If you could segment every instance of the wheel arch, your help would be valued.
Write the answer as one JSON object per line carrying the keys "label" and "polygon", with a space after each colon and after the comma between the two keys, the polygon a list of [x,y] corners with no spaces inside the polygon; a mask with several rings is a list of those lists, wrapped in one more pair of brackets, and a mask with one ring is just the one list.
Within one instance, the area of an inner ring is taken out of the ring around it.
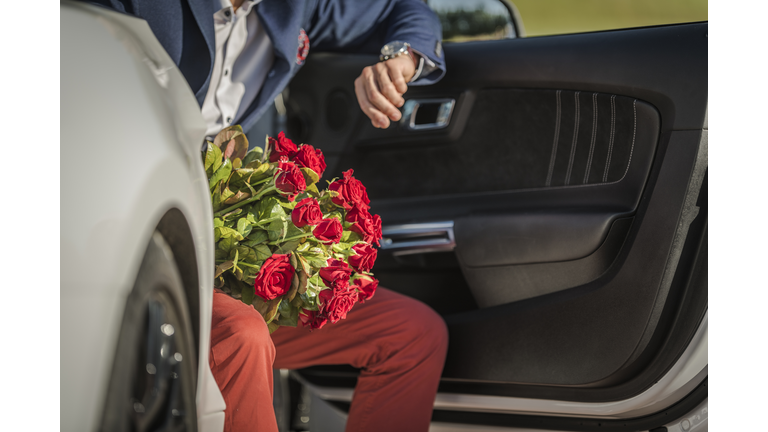
{"label": "wheel arch", "polygon": [[196,253],[192,232],[186,217],[178,208],[170,208],[161,218],[156,228],[161,234],[171,249],[174,261],[180,274],[191,318],[194,336],[194,351],[199,363],[200,317],[200,284]]}

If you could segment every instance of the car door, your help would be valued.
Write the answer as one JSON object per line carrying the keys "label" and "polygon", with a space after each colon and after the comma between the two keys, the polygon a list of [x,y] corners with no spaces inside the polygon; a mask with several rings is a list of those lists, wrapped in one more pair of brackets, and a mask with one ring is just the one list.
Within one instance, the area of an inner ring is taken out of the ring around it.
{"label": "car door", "polygon": [[[439,84],[411,88],[406,92],[403,120],[383,130],[374,128],[358,108],[352,83],[364,66],[377,62],[376,56],[315,53],[291,83],[286,100],[288,137],[324,148],[330,178],[351,167],[368,189],[372,210],[382,216],[384,237],[374,271],[381,285],[424,301],[444,317],[450,332],[449,351],[435,405],[433,422],[565,430],[649,430],[687,413],[706,400],[707,217],[707,22],[578,34],[444,44],[447,72]],[[357,371],[344,366],[306,368],[295,375],[321,399],[342,411],[348,406]],[[657,383],[678,379],[662,392]],[[704,357],[693,352],[704,343]]]}

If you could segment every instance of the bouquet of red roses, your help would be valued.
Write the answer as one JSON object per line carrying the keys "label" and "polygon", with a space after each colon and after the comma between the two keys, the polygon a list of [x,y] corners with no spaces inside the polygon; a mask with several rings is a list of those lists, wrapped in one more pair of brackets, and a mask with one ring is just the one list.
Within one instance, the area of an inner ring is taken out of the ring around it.
{"label": "bouquet of red roses", "polygon": [[208,145],[204,160],[213,206],[216,268],[214,286],[252,306],[263,316],[272,332],[280,326],[297,326],[299,321],[313,330],[345,318],[352,306],[372,297],[378,284],[371,271],[378,253],[372,245],[381,239],[381,218],[369,213],[369,199],[362,183],[354,177],[351,169],[343,173],[343,178],[330,181],[327,190],[320,190],[316,185],[326,168],[322,151],[308,144],[297,146],[281,132],[276,139],[267,136],[265,151],[257,147],[248,152],[248,140],[239,125],[223,129]]}

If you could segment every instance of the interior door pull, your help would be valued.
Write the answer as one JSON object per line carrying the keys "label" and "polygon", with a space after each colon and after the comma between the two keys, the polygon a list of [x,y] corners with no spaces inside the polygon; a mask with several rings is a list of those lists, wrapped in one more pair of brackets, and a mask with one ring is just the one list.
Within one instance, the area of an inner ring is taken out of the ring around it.
{"label": "interior door pull", "polygon": [[401,122],[402,126],[407,130],[411,130],[415,131],[422,130],[431,130],[444,128],[448,126],[455,103],[455,99],[445,98],[439,99],[411,99],[405,102]]}
{"label": "interior door pull", "polygon": [[386,226],[382,228],[382,239],[379,246],[383,250],[392,251],[394,255],[403,255],[421,253],[449,251],[453,250],[456,244],[453,230],[454,222],[450,221],[396,225]]}

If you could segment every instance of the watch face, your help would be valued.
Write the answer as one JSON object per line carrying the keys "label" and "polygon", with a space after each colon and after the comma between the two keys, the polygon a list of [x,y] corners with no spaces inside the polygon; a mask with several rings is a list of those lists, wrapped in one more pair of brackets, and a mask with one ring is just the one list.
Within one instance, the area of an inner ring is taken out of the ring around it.
{"label": "watch face", "polygon": [[390,57],[399,52],[406,52],[407,50],[408,44],[403,42],[393,42],[386,45],[381,49],[381,55]]}

